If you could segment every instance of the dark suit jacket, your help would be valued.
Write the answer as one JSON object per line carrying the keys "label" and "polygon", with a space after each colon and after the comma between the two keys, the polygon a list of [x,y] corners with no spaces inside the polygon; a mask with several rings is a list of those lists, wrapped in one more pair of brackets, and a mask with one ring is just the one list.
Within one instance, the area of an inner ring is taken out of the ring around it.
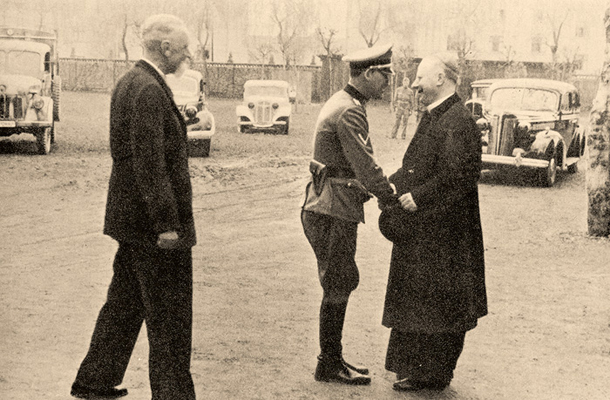
{"label": "dark suit jacket", "polygon": [[196,242],[192,208],[192,191],[188,166],[186,125],[173,100],[171,91],[160,74],[148,63],[140,61],[119,80],[112,94],[110,118],[110,146],[113,163],[109,186],[104,233],[121,242],[140,242],[153,245],[161,232],[177,231],[181,239],[181,247],[192,247]]}
{"label": "dark suit jacket", "polygon": [[418,209],[410,219],[408,240],[394,244],[384,311],[383,325],[401,330],[425,333],[459,332],[471,329],[477,324],[477,319],[487,313],[487,303],[484,273],[484,251],[478,199],[478,182],[481,166],[481,149],[480,134],[473,119],[457,95],[453,95],[427,115],[423,117],[403,159],[402,167],[389,178],[396,186],[398,195],[411,192]]}

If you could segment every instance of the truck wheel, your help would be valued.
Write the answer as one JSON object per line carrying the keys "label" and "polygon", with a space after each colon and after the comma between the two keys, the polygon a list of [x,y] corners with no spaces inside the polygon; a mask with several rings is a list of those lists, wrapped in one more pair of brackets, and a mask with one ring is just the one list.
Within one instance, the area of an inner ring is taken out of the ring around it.
{"label": "truck wheel", "polygon": [[286,135],[288,135],[289,131],[289,119],[287,119],[286,122],[286,124],[283,130],[283,134]]}
{"label": "truck wheel", "polygon": [[36,136],[37,142],[37,146],[38,154],[43,155],[48,155],[51,151],[51,139],[52,133],[50,127],[41,129]]}
{"label": "truck wheel", "polygon": [[52,92],[51,94],[53,102],[53,121],[60,121],[60,104],[61,84],[61,80],[59,76],[55,76],[52,85]]}

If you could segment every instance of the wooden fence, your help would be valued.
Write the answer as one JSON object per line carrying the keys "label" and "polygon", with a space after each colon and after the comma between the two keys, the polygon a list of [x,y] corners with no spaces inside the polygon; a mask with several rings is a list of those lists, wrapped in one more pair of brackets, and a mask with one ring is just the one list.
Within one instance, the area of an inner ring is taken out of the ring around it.
{"label": "wooden fence", "polygon": [[[250,79],[276,79],[288,81],[296,91],[298,103],[323,102],[335,92],[345,86],[349,79],[349,70],[340,57],[329,58],[321,57],[323,66],[291,66],[286,68],[276,65],[221,63],[195,63],[192,68],[198,70],[206,77],[207,68],[207,85],[206,90],[209,96],[221,98],[241,98],[243,93],[243,84]],[[135,61],[62,58],[60,62],[63,89],[71,91],[87,91],[110,92],[120,77],[132,67]],[[486,61],[468,61],[464,68],[458,93],[465,99],[470,95],[469,83],[474,80],[488,78],[521,77],[548,78],[548,65],[541,63],[521,63],[517,66],[507,67],[503,63]],[[583,106],[586,110],[590,106],[595,95],[599,81],[599,76],[583,75],[573,75],[567,80],[579,88]],[[400,82],[405,74],[413,81],[419,59],[412,59],[404,71],[398,71],[392,86]],[[384,100],[391,101],[389,91],[383,96]]]}
{"label": "wooden fence", "polygon": [[[211,97],[232,98],[240,98],[243,94],[243,86],[246,81],[252,79],[274,79],[288,81],[297,92],[297,102],[304,103],[316,102],[320,100],[320,66],[297,66],[284,68],[283,66],[269,65],[223,63],[195,63],[191,68],[199,71],[206,77],[205,71],[207,66],[206,90]],[[118,79],[134,65],[135,61],[93,59],[78,59],[64,58],[59,60],[63,89],[71,91],[87,91],[110,92],[115,85]]]}

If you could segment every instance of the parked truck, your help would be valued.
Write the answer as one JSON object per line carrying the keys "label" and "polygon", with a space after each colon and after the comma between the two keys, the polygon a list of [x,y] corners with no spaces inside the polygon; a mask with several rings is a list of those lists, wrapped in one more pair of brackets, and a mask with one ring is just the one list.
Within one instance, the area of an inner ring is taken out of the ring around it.
{"label": "parked truck", "polygon": [[29,29],[0,27],[0,136],[4,137],[24,133],[33,134],[36,138],[38,153],[44,155],[50,153],[55,140],[55,122],[60,120],[60,107],[61,81],[59,74],[59,60],[57,50],[57,35],[53,33]]}

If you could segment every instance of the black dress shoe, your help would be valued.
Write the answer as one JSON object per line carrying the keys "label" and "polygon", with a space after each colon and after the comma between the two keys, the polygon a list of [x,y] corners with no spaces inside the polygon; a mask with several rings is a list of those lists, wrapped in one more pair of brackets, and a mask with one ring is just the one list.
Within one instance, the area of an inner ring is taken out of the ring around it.
{"label": "black dress shoe", "polygon": [[128,393],[127,389],[107,388],[94,388],[86,387],[76,383],[73,383],[71,390],[71,395],[74,397],[84,399],[113,399],[121,397],[126,396]]}
{"label": "black dress shoe", "polygon": [[363,366],[355,366],[348,363],[343,359],[342,358],[342,362],[344,366],[351,370],[363,375],[369,375],[369,369]]}
{"label": "black dress shoe", "polygon": [[332,382],[353,385],[367,385],[371,383],[371,378],[347,367],[341,359],[337,360],[331,360],[319,359],[314,377],[316,381],[325,382]]}
{"label": "black dress shoe", "polygon": [[443,381],[423,381],[413,380],[409,378],[404,378],[393,383],[393,389],[399,391],[418,391],[426,389],[431,390],[441,391],[448,387],[450,383]]}

